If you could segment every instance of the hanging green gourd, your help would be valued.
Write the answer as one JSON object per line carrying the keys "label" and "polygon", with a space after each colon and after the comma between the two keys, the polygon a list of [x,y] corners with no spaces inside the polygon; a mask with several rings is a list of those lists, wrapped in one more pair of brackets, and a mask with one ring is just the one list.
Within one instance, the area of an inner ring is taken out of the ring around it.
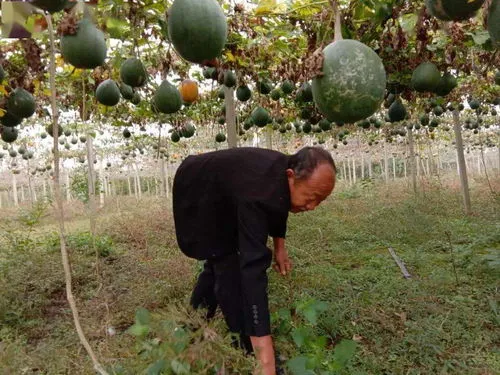
{"label": "hanging green gourd", "polygon": [[336,16],[335,29],[335,40],[322,50],[323,58],[321,71],[313,80],[312,85],[313,99],[320,112],[330,121],[352,123],[367,118],[378,110],[384,98],[386,83],[386,73],[380,57],[371,49],[359,41],[353,40],[343,40],[341,33],[341,22],[340,12],[335,1],[334,11]]}

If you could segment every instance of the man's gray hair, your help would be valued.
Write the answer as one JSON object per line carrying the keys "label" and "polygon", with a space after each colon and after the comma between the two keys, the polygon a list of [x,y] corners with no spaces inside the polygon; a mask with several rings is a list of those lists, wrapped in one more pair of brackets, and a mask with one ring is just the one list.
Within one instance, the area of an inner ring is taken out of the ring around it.
{"label": "man's gray hair", "polygon": [[336,173],[337,172],[335,164],[330,153],[321,147],[312,147],[308,146],[303,148],[289,157],[288,168],[293,170],[297,179],[306,179],[310,177],[318,165],[325,163],[330,165]]}

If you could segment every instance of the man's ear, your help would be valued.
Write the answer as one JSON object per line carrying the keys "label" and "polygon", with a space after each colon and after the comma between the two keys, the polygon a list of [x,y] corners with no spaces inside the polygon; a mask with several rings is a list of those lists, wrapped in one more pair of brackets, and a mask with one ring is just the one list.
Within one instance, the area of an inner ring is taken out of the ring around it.
{"label": "man's ear", "polygon": [[295,172],[291,169],[287,169],[286,172],[288,178],[295,178]]}

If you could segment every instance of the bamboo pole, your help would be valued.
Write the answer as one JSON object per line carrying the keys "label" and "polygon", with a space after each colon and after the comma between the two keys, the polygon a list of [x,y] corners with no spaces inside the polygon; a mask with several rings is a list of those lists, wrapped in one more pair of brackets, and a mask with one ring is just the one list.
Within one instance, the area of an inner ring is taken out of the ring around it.
{"label": "bamboo pole", "polygon": [[50,49],[50,58],[49,81],[51,96],[52,121],[54,132],[54,185],[55,195],[58,212],[59,231],[60,237],[61,254],[65,277],[67,299],[71,309],[76,330],[80,341],[86,350],[92,361],[95,369],[100,375],[109,375],[101,365],[98,360],[86,338],[80,323],[79,315],[72,291],[72,281],[69,257],[66,247],[64,213],[59,176],[58,123],[58,116],[56,100],[56,93],[55,76],[56,72],[55,57],[56,52],[55,48],[54,33],[51,14],[45,13],[44,15],[49,29]]}

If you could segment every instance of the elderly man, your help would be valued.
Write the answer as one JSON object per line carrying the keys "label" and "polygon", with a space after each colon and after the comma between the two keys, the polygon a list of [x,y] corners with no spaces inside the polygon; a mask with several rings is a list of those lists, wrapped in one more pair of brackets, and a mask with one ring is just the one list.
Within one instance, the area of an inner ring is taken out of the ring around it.
{"label": "elderly man", "polygon": [[295,213],[312,210],[331,194],[335,184],[336,168],[331,155],[320,147],[306,147],[290,156],[271,150],[255,148],[236,148],[187,157],[182,163],[176,173],[173,186],[173,207],[177,240],[180,248],[185,255],[200,260],[206,260],[191,297],[191,305],[195,308],[207,308],[207,319],[212,318],[219,304],[230,331],[239,334],[239,345],[249,353],[255,351],[264,375],[276,374],[274,352],[271,334],[267,291],[268,281],[266,271],[270,266],[273,254],[266,246],[268,237],[273,237],[275,269],[285,276],[291,269],[291,263],[284,245],[288,212]]}

